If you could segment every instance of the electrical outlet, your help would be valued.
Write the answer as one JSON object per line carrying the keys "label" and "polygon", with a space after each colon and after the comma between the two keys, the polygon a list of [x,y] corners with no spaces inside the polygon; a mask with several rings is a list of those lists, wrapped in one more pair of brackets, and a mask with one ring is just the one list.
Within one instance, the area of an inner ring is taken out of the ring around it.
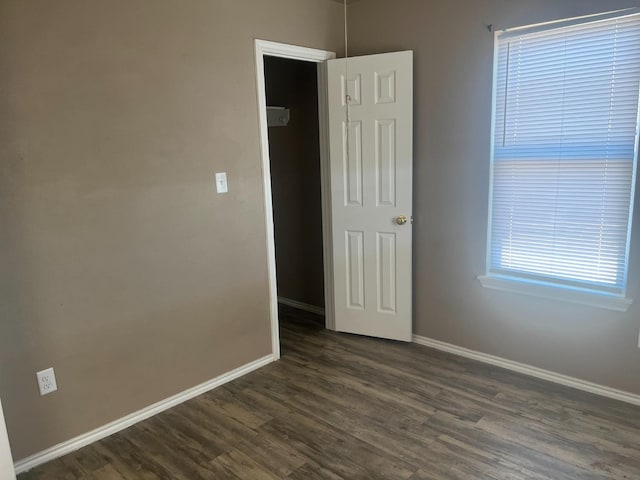
{"label": "electrical outlet", "polygon": [[41,396],[49,394],[57,390],[57,386],[54,369],[50,368],[36,373],[37,376],[38,384]]}

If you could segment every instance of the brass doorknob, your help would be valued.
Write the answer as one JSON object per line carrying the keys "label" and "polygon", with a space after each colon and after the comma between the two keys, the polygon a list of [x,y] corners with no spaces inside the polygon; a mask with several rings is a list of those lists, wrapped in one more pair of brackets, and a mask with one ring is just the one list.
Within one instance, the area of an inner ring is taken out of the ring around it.
{"label": "brass doorknob", "polygon": [[399,215],[395,220],[398,225],[403,225],[407,223],[407,217],[404,215]]}

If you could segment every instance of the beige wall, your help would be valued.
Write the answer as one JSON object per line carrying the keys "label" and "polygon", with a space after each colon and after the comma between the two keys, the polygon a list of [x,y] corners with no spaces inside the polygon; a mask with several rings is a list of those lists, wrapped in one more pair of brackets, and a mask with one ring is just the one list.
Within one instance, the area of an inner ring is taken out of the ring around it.
{"label": "beige wall", "polygon": [[[0,391],[16,460],[99,426],[270,353],[264,207],[259,147],[253,38],[259,38],[332,50],[340,49],[342,8],[328,0],[5,0],[0,3]],[[40,398],[34,372],[50,366],[56,367],[59,392]],[[230,194],[215,195],[213,173],[228,171]]]}
{"label": "beige wall", "polygon": [[279,296],[324,308],[323,259],[320,156],[319,138],[317,64],[272,57],[267,57],[265,64],[267,105],[286,107],[290,109],[290,123],[285,127],[269,128],[269,140],[276,249],[277,287]]}
{"label": "beige wall", "polygon": [[493,37],[486,29],[486,23],[503,28],[640,5],[639,1],[589,0],[397,0],[367,0],[350,6],[350,51],[355,54],[411,49],[415,51],[415,223],[414,227],[415,329],[417,334],[640,394],[640,351],[637,347],[640,324],[640,208],[636,209],[630,269],[629,294],[637,303],[625,314],[482,289],[475,277],[485,270]]}

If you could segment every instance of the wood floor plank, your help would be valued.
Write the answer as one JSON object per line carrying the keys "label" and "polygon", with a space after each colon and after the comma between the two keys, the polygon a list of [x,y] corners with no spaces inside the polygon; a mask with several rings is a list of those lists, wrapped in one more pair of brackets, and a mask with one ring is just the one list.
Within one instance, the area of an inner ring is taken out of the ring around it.
{"label": "wood floor plank", "polygon": [[284,306],[281,311],[281,360],[89,446],[19,476],[19,480],[138,480],[256,479],[329,480],[378,479],[421,480],[561,480],[640,479],[640,408],[420,346],[326,331],[315,315]]}
{"label": "wood floor plank", "polygon": [[91,479],[94,480],[126,480],[126,478],[120,475],[116,469],[113,465],[108,464],[98,468],[92,472]]}
{"label": "wood floor plank", "polygon": [[320,422],[308,416],[296,413],[292,415],[293,422],[281,422],[274,420],[263,426],[262,430],[294,444],[296,448],[313,461],[344,478],[399,479],[407,479],[417,468],[398,458],[385,457],[380,449],[357,438],[336,426]]}
{"label": "wood floor plank", "polygon": [[309,460],[285,442],[276,442],[270,435],[259,435],[259,440],[250,444],[244,440],[234,445],[236,450],[253,459],[263,466],[279,478],[285,478],[303,465]]}
{"label": "wood floor plank", "polygon": [[151,457],[146,451],[142,451],[126,440],[125,433],[119,433],[98,442],[93,445],[96,450],[105,457],[118,473],[127,480],[133,480],[137,479],[148,480],[158,480],[164,477],[166,472],[161,466],[156,464]]}
{"label": "wood floor plank", "polygon": [[219,465],[225,472],[230,473],[242,479],[269,480],[277,480],[280,478],[263,466],[239,450],[235,450],[228,453],[221,455],[210,463]]}
{"label": "wood floor plank", "polygon": [[327,469],[316,464],[310,462],[303,465],[291,473],[287,478],[294,480],[347,480],[342,477]]}

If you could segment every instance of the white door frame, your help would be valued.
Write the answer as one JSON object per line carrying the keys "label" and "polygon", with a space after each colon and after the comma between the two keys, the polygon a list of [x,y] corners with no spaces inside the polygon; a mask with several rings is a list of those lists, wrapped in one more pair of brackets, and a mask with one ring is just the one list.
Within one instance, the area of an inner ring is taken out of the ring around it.
{"label": "white door frame", "polygon": [[10,480],[16,479],[15,472],[10,449],[3,413],[1,401],[0,403],[0,478]]}
{"label": "white door frame", "polygon": [[335,52],[326,51],[255,39],[255,53],[258,107],[259,111],[259,127],[262,163],[268,262],[269,291],[272,347],[274,359],[280,359],[280,349],[275,250],[275,245],[268,133],[266,110],[266,97],[264,67],[264,56],[271,56],[318,63],[318,98],[322,210],[325,310],[325,324],[328,329],[334,329],[333,284],[330,190],[329,151],[326,66],[323,62],[336,58]]}

